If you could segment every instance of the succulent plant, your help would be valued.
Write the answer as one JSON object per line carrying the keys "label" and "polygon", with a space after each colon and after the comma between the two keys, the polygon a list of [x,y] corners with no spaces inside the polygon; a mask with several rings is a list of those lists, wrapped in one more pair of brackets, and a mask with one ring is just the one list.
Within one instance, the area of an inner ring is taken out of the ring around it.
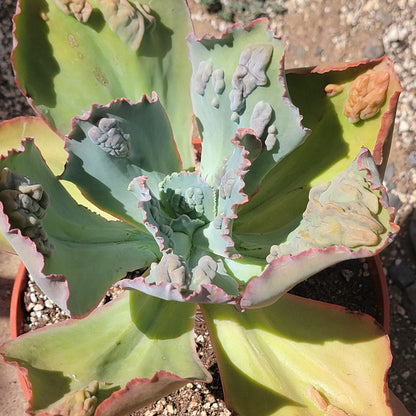
{"label": "succulent plant", "polygon": [[[147,4],[127,1],[19,0],[15,23],[16,46],[12,55],[18,83],[41,118],[19,119],[0,124],[2,155],[0,162],[0,229],[42,290],[74,319],[21,336],[1,346],[0,353],[24,372],[32,391],[29,413],[48,415],[124,415],[193,380],[211,380],[196,355],[192,335],[195,306],[199,304],[213,339],[228,404],[239,415],[323,415],[390,415],[385,378],[391,359],[387,336],[370,317],[287,294],[298,283],[339,261],[376,255],[399,232],[381,180],[389,148],[396,104],[402,88],[387,58],[339,65],[288,71],[284,69],[284,42],[269,30],[267,20],[260,19],[247,26],[235,25],[220,37],[187,35],[190,60],[185,51],[185,32],[192,30],[183,0],[153,0]],[[192,111],[202,139],[201,159],[194,164],[190,133]],[[126,289],[126,294],[102,307],[95,308],[111,284]],[[133,278],[125,278],[128,271],[144,270]]]}

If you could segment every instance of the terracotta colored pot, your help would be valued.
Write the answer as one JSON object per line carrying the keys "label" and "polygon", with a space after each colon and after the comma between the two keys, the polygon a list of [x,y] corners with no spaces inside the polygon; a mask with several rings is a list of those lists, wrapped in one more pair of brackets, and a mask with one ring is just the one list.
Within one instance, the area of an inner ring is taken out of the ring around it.
{"label": "terracotta colored pot", "polygon": [[378,320],[384,329],[386,333],[389,333],[390,325],[390,305],[388,289],[387,281],[383,266],[380,258],[378,255],[367,259],[369,270],[370,275],[372,278],[375,291],[376,298],[381,312],[381,316]]}
{"label": "terracotta colored pot", "polygon": [[[11,297],[10,314],[10,326],[11,338],[14,339],[23,333],[24,326],[25,306],[24,308],[23,296],[28,284],[28,273],[23,263],[21,263],[16,276]],[[26,399],[29,400],[31,396],[26,380],[18,370],[18,377]]]}
{"label": "terracotta colored pot", "polygon": [[[386,278],[381,261],[378,255],[367,259],[370,274],[374,283],[376,297],[381,313],[381,317],[377,320],[388,334],[389,329],[390,313],[390,308],[388,290]],[[10,317],[11,337],[15,338],[23,334],[25,310],[23,300],[23,295],[27,287],[28,281],[28,272],[22,263],[18,271],[13,288],[11,302]],[[30,393],[25,379],[22,374],[18,372],[19,378],[26,398],[30,399]]]}
{"label": "terracotta colored pot", "polygon": [[201,138],[197,137],[193,137],[195,138],[192,138],[192,144],[195,151],[196,158],[199,162],[201,158],[202,147],[202,143]]}

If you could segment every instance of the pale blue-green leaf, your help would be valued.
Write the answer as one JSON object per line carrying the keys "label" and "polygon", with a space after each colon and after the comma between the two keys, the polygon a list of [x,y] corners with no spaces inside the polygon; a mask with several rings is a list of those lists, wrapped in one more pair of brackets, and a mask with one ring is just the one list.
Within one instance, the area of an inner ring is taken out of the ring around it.
{"label": "pale blue-green leaf", "polygon": [[[267,20],[259,20],[245,28],[236,24],[220,38],[206,37],[199,39],[192,37],[188,39],[193,69],[191,84],[192,101],[202,140],[201,171],[210,185],[214,183],[216,174],[225,158],[233,151],[229,141],[239,128],[252,128],[265,144],[269,131],[274,133],[275,145],[264,145],[261,155],[254,163],[246,187],[247,193],[251,194],[256,190],[263,176],[278,162],[300,144],[307,134],[301,125],[298,111],[286,96],[286,87],[282,76],[284,45],[283,41],[274,36],[268,29]],[[236,71],[241,74],[247,74],[247,83],[252,86],[243,86],[246,92],[241,104],[241,109],[235,110],[230,100],[230,93],[234,95],[235,86],[245,82],[238,78],[233,84],[232,79]]]}
{"label": "pale blue-green leaf", "polygon": [[[134,104],[126,100],[117,100],[106,106],[94,106],[89,114],[74,119],[72,131],[67,140],[66,147],[69,153],[69,160],[62,178],[73,182],[84,192],[86,196],[100,207],[129,222],[141,225],[143,219],[141,211],[137,208],[137,200],[128,188],[131,181],[138,176],[146,176],[148,185],[154,194],[158,194],[159,183],[167,174],[181,169],[168,119],[159,101],[143,97],[141,102]],[[97,145],[90,137],[95,137],[102,133],[97,139]]]}

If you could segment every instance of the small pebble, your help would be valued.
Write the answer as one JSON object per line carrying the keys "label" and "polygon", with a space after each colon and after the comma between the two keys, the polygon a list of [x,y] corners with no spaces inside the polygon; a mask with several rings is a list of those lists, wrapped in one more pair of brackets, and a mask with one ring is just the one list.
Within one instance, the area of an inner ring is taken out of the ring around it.
{"label": "small pebble", "polygon": [[411,371],[407,370],[406,371],[402,373],[402,377],[405,379],[406,379],[410,376],[410,372]]}
{"label": "small pebble", "polygon": [[37,303],[33,308],[34,311],[40,311],[44,309],[44,307],[43,303]]}

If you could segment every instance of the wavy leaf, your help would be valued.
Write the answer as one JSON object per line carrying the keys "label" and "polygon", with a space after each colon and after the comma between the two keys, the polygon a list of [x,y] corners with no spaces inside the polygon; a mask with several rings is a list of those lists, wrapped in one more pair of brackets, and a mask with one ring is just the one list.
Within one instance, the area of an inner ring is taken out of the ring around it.
{"label": "wavy leaf", "polygon": [[145,96],[140,102],[134,104],[124,99],[116,100],[105,106],[94,105],[90,112],[73,120],[73,128],[67,139],[66,148],[69,153],[68,163],[62,178],[75,183],[89,199],[105,210],[122,219],[142,228],[143,216],[137,205],[137,199],[129,190],[130,182],[136,177],[146,175],[148,185],[153,192],[159,194],[158,185],[166,175],[182,169],[166,113],[155,95],[152,100]]}
{"label": "wavy leaf", "polygon": [[[367,147],[373,154],[382,174],[388,155],[398,97],[402,89],[390,61],[385,58],[372,61],[363,61],[340,65],[338,67],[328,66],[289,72],[286,77],[290,95],[293,102],[299,109],[303,117],[303,122],[312,132],[306,141],[286,158],[266,176],[258,193],[240,210],[238,219],[235,223],[234,233],[267,233],[281,229],[285,235],[298,225],[307,202],[310,188],[324,181],[330,180],[347,167],[359,153],[361,147]],[[354,124],[349,122],[343,113],[343,104],[347,96],[349,84],[360,75],[377,68],[390,74],[390,81],[386,94],[385,101],[378,114],[372,118]],[[329,84],[341,85],[343,91],[329,98],[325,93],[325,87]]]}
{"label": "wavy leaf", "polygon": [[203,232],[204,236],[207,240],[207,246],[213,252],[224,257],[237,258],[241,256],[235,248],[232,236],[233,220],[237,218],[237,212],[239,207],[248,202],[248,197],[245,193],[245,177],[252,162],[258,155],[261,148],[260,142],[253,135],[247,134],[242,130],[231,139],[232,151],[224,161],[222,165],[216,174],[215,179],[215,184],[217,192],[216,216],[210,223]]}
{"label": "wavy leaf", "polygon": [[376,166],[368,151],[363,148],[356,160],[343,172],[329,182],[313,187],[310,193],[310,200],[299,226],[291,233],[287,235],[287,239],[270,247],[270,253],[267,258],[269,266],[265,268],[264,273],[249,282],[241,302],[242,307],[258,307],[271,304],[297,284],[325,268],[347,259],[367,257],[376,254],[389,244],[400,228],[393,222],[394,208],[388,206],[387,193],[380,181]]}
{"label": "wavy leaf", "polygon": [[[19,149],[21,145],[21,141],[28,137],[36,138],[36,145],[39,149],[45,162],[55,175],[60,175],[63,171],[68,155],[64,148],[64,140],[55,133],[41,118],[35,117],[18,117],[0,123],[0,154],[5,155],[12,149]],[[78,188],[71,183],[66,181],[60,181],[65,188],[78,203],[99,214],[109,220],[115,220],[115,218],[101,210],[96,206],[88,201],[81,193]],[[0,247],[6,250],[13,250],[7,242],[4,237],[0,234]]]}

